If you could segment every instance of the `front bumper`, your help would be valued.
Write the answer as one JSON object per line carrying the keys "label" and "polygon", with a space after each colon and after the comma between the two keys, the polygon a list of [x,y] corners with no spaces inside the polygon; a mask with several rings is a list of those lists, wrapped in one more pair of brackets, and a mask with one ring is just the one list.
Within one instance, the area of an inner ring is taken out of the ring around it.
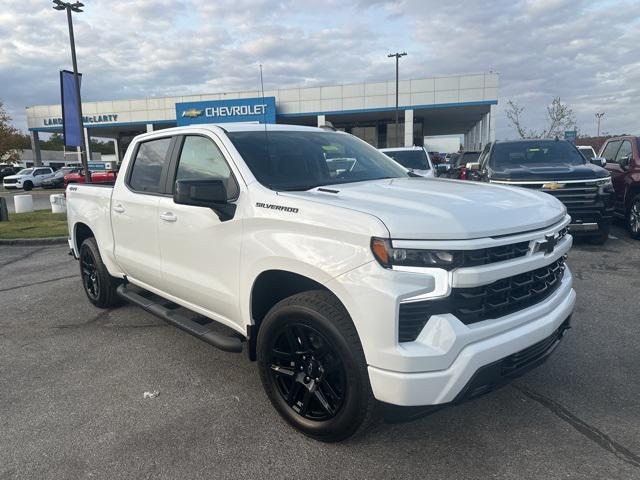
{"label": "front bumper", "polygon": [[[572,287],[572,276],[568,266],[554,291],[536,303],[498,317],[466,324],[452,313],[432,313],[413,341],[400,341],[399,314],[401,305],[418,299],[422,302],[447,298],[454,288],[471,288],[532,271],[551,264],[566,255],[572,244],[572,236],[567,234],[550,254],[535,250],[522,257],[481,266],[460,268],[450,272],[438,269],[427,269],[423,272],[400,271],[384,269],[374,261],[337,277],[326,283],[327,288],[336,293],[349,312],[359,335],[367,363],[372,390],[377,399],[389,404],[406,406],[439,405],[453,402],[479,369],[528,348],[552,334],[572,313],[576,297]],[[562,230],[569,222],[569,216],[548,230],[527,233],[510,237],[467,241],[448,241],[449,248],[455,249],[471,243],[474,249],[529,240],[535,243],[550,232]],[[424,248],[441,248],[438,242],[420,242],[425,244]]]}
{"label": "front bumper", "polygon": [[573,311],[576,295],[571,286],[571,275],[567,269],[561,286],[553,295],[541,303],[510,316],[530,316],[534,319],[515,328],[467,345],[461,351],[453,363],[447,368],[442,370],[411,373],[391,371],[371,366],[367,367],[374,396],[379,400],[390,404],[404,406],[416,406],[445,404],[457,401],[468,391],[483,385],[473,385],[472,378],[484,368],[543,341],[558,331]]}

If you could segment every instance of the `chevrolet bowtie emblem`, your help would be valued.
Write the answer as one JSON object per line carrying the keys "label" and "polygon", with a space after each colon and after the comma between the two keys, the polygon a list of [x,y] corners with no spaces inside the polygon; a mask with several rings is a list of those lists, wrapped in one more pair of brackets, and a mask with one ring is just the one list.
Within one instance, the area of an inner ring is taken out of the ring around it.
{"label": "chevrolet bowtie emblem", "polygon": [[548,182],[550,183],[545,183],[542,188],[544,189],[555,190],[559,189],[564,188],[565,185],[557,182]]}
{"label": "chevrolet bowtie emblem", "polygon": [[545,236],[545,241],[537,241],[535,244],[533,253],[540,251],[544,251],[546,255],[553,253],[554,250],[557,244],[559,239],[554,234],[550,234]]}
{"label": "chevrolet bowtie emblem", "polygon": [[195,118],[203,114],[203,110],[200,110],[193,108],[194,109],[184,110],[181,116],[184,117],[191,118]]}

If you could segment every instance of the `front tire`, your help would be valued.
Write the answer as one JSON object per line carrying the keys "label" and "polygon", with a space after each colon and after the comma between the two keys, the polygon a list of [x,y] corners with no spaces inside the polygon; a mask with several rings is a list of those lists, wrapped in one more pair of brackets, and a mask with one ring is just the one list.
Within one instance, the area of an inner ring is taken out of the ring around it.
{"label": "front tire", "polygon": [[33,183],[30,181],[25,181],[23,185],[23,189],[26,191],[31,191],[33,188]]}
{"label": "front tire", "polygon": [[632,238],[636,239],[640,239],[640,194],[634,197],[631,202],[627,212],[626,219],[626,225],[629,232]]}
{"label": "front tire", "polygon": [[79,253],[80,269],[84,290],[90,302],[100,308],[108,308],[116,305],[120,302],[116,290],[121,281],[111,276],[108,271],[101,258],[95,238],[91,237],[83,241]]}
{"label": "front tire", "polygon": [[266,393],[274,407],[283,418],[296,429],[315,439],[326,442],[336,442],[347,438],[364,429],[371,419],[375,408],[375,400],[371,391],[364,353],[354,326],[345,308],[329,291],[315,290],[294,295],[278,303],[269,311],[260,327],[257,340],[257,357],[260,375]]}

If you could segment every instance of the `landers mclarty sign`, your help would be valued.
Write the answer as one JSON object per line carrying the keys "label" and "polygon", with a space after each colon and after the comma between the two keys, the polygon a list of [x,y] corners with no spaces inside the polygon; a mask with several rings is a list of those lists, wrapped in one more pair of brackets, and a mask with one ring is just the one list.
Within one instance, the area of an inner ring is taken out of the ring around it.
{"label": "landers mclarty sign", "polygon": [[[112,123],[117,122],[118,114],[101,114],[99,115],[91,115],[83,116],[83,124],[106,123]],[[63,122],[62,117],[53,117],[51,118],[44,118],[44,126],[62,126]]]}

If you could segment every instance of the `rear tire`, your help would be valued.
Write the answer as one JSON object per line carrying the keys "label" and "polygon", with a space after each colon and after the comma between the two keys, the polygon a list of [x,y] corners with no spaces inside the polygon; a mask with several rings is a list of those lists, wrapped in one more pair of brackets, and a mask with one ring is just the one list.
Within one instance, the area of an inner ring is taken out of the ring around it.
{"label": "rear tire", "polygon": [[632,199],[626,214],[626,225],[629,232],[632,238],[636,239],[640,239],[640,193]]}
{"label": "rear tire", "polygon": [[315,290],[294,295],[279,302],[267,314],[260,327],[257,340],[257,357],[260,376],[267,396],[278,413],[293,427],[316,440],[331,442],[343,440],[365,429],[372,418],[376,404],[371,390],[364,353],[354,326],[344,306],[329,291]]}
{"label": "rear tire", "polygon": [[108,271],[101,258],[95,238],[91,237],[83,241],[79,253],[80,271],[84,290],[90,302],[100,308],[108,308],[119,304],[120,300],[116,291],[117,287],[122,281],[111,276]]}
{"label": "rear tire", "polygon": [[23,185],[23,189],[26,191],[31,191],[33,187],[33,183],[30,181],[26,181]]}

